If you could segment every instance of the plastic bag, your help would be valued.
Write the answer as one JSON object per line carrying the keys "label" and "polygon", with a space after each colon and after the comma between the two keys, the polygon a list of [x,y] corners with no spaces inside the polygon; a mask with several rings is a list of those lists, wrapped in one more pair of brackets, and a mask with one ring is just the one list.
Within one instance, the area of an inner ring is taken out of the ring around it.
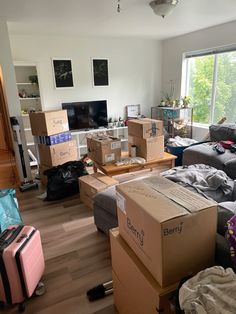
{"label": "plastic bag", "polygon": [[16,225],[23,224],[21,216],[19,211],[18,204],[16,197],[16,193],[15,189],[3,189],[5,190],[0,190],[0,232],[3,232],[8,226],[12,225]]}
{"label": "plastic bag", "polygon": [[43,173],[48,176],[47,191],[47,196],[45,200],[49,201],[61,199],[65,197],[70,196],[74,194],[79,193],[78,177],[83,176],[88,174],[84,164],[82,161],[69,161],[69,162],[47,170]]}

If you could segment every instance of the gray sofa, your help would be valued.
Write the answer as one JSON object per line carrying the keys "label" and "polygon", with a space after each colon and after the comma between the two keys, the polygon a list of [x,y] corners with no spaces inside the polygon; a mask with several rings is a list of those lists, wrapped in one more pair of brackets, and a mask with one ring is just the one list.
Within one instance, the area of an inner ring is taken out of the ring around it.
{"label": "gray sofa", "polygon": [[209,126],[210,140],[212,142],[191,146],[185,149],[183,153],[183,157],[182,161],[183,165],[189,165],[202,163],[216,168],[224,171],[227,175],[233,179],[236,179],[236,153],[231,153],[228,149],[222,154],[217,153],[213,148],[216,142],[223,140],[230,140],[236,142],[236,124],[227,124],[217,125],[218,124]]}

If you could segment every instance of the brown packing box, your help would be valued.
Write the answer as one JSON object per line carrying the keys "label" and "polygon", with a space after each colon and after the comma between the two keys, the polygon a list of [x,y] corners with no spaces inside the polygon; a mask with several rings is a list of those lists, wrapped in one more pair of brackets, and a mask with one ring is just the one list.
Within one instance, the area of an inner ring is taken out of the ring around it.
{"label": "brown packing box", "polygon": [[49,146],[48,145],[40,144],[38,145],[39,151],[40,160],[40,164],[50,167],[57,166],[69,161],[77,160],[77,152],[76,141],[74,140],[70,141],[53,145]]}
{"label": "brown packing box", "polygon": [[80,198],[82,202],[90,208],[93,209],[93,197],[99,192],[105,189],[110,186],[117,184],[118,184],[118,181],[101,173],[94,173],[94,174],[83,176],[79,178],[80,194]]}
{"label": "brown packing box", "polygon": [[133,136],[129,136],[129,144],[131,145],[135,145],[136,147],[136,155],[139,157],[145,158],[147,162],[156,159],[165,157],[164,156],[164,136],[159,136],[145,139]]}
{"label": "brown packing box", "polygon": [[173,283],[178,281],[190,273],[195,273],[212,265],[214,261],[215,246],[216,238],[217,204],[193,192],[191,192],[175,183],[160,176],[155,176],[139,180],[122,184],[116,186],[117,193],[118,221],[120,234],[127,242],[162,287],[165,287]]}
{"label": "brown packing box", "polygon": [[114,163],[120,160],[121,154],[121,140],[118,138],[113,137],[109,136],[94,136],[90,137],[88,136],[87,138],[88,156],[95,162],[102,165]]}
{"label": "brown packing box", "polygon": [[165,313],[163,314],[172,313],[169,300],[172,296],[177,287],[177,284],[175,284],[163,289],[160,286],[151,274],[125,242],[119,234],[118,228],[110,230],[110,232],[112,263],[112,272],[115,304],[120,314],[148,314]]}
{"label": "brown packing box", "polygon": [[35,136],[48,136],[67,131],[69,130],[68,119],[66,110],[54,110],[56,111],[34,112],[33,112],[29,114],[32,133]]}
{"label": "brown packing box", "polygon": [[163,135],[163,122],[164,121],[145,118],[141,119],[137,119],[129,120],[128,123],[128,134],[132,136],[135,136],[141,138],[148,138]]}

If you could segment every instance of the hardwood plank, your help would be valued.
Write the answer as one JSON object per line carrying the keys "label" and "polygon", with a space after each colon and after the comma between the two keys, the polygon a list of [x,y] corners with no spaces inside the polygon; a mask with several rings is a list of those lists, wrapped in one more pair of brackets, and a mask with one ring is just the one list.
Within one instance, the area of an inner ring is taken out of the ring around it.
{"label": "hardwood plank", "polygon": [[[46,294],[40,297],[34,297],[27,301],[25,314],[65,314],[75,313],[82,314],[114,314],[116,313],[113,303],[113,296],[109,296],[95,302],[89,302],[86,295],[86,291],[91,288],[100,283],[111,280],[111,263],[109,238],[102,233],[98,232],[94,223],[93,212],[82,204],[79,199],[78,195],[54,202],[46,202],[36,197],[43,191],[41,190],[35,190],[22,193],[18,193],[18,199],[24,223],[32,225],[40,229],[46,264],[46,268],[42,280],[45,284],[46,288]],[[16,313],[17,309],[9,307],[3,313]]]}

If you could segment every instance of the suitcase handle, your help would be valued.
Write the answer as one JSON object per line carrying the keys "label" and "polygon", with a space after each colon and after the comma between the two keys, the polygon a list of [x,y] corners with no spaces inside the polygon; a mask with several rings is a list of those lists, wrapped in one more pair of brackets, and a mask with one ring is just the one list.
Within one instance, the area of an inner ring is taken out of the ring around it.
{"label": "suitcase handle", "polygon": [[4,245],[5,246],[6,246],[12,242],[18,235],[22,229],[24,227],[21,225],[20,224],[17,228],[7,229],[1,234],[0,241],[0,246]]}

